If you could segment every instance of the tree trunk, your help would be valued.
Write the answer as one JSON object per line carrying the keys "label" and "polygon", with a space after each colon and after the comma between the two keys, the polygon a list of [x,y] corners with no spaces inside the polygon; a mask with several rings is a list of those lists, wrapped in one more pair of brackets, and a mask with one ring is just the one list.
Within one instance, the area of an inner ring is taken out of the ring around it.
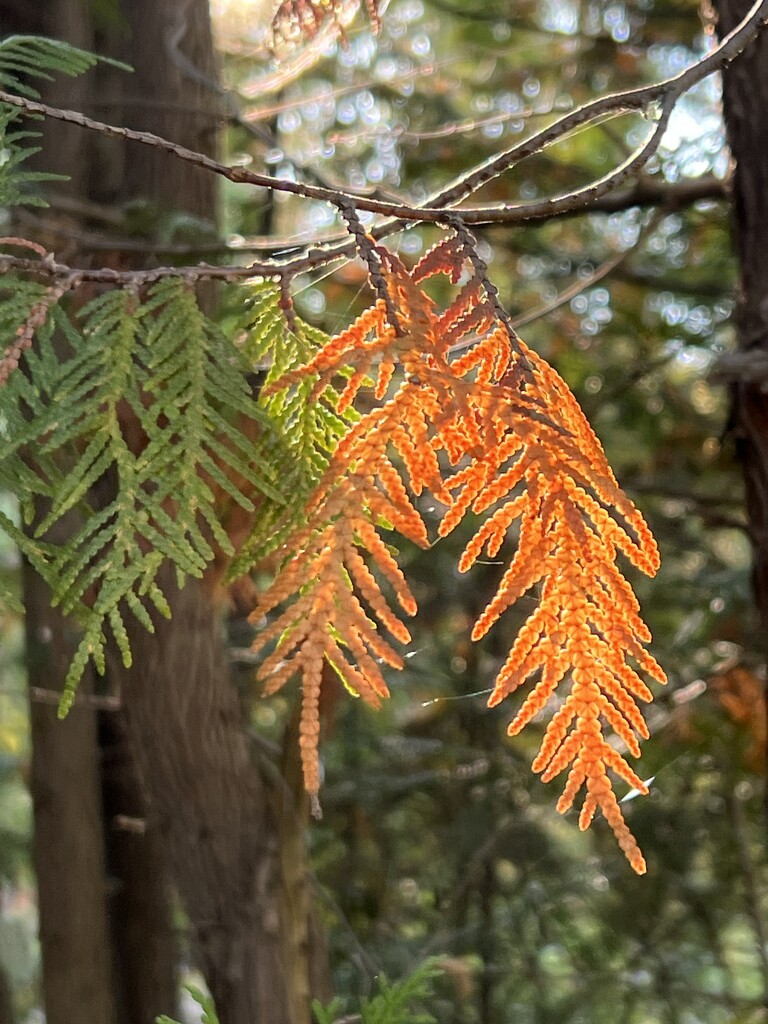
{"label": "tree trunk", "polygon": [[[64,723],[58,721],[55,705],[32,702],[30,710],[32,741],[31,784],[34,813],[33,857],[37,879],[41,945],[43,953],[43,993],[47,1024],[112,1024],[115,1020],[112,992],[110,951],[105,897],[106,881],[100,799],[95,714],[87,705],[78,704]],[[77,642],[70,627],[50,604],[49,590],[30,567],[25,565],[24,574],[29,687],[60,688]],[[86,677],[81,692],[87,694],[90,688]]]}
{"label": "tree trunk", "polygon": [[[123,675],[122,687],[129,733],[150,803],[149,823],[157,823],[190,923],[194,950],[223,1024],[310,1024],[310,983],[323,975],[308,941],[310,908],[306,894],[307,858],[303,820],[295,797],[281,777],[266,782],[255,769],[240,701],[232,684],[221,615],[202,584],[192,579],[178,592],[167,573],[166,587],[173,614],[172,621],[158,620],[154,638],[137,629],[133,634],[134,668]],[[116,89],[105,89],[106,113],[121,123],[148,130],[199,151],[214,153],[221,114],[207,0],[160,0],[139,4],[123,0],[122,9],[129,28],[130,49],[112,51],[136,68],[135,80],[123,80],[122,99],[115,103]],[[102,201],[124,202],[126,198],[149,199],[162,215],[177,209],[214,224],[216,179],[195,168],[138,146],[113,148],[107,164],[118,185],[114,195],[101,194]],[[285,892],[289,883],[295,887],[293,901]],[[283,870],[289,857],[293,872]]]}
{"label": "tree trunk", "polygon": [[[48,1022],[67,1024],[75,1020],[88,1024],[152,1024],[160,1013],[176,1015],[178,949],[172,917],[171,893],[156,830],[119,827],[120,821],[141,821],[146,813],[145,801],[119,712],[104,712],[99,730],[94,709],[78,703],[66,723],[59,724],[54,706],[31,704],[33,764],[31,785],[35,812],[35,853],[43,969],[43,994]],[[41,582],[29,571],[25,575],[30,687],[60,689],[74,646],[70,628],[50,606],[50,598]],[[69,177],[55,188],[80,203],[98,196],[105,185],[104,167],[95,138],[54,122],[45,125],[41,167]],[[100,49],[88,4],[82,0],[56,0],[20,6],[4,0],[0,7],[0,28],[4,33],[31,32],[64,39],[88,50]],[[60,105],[92,112],[94,95],[102,95],[104,68],[75,80],[60,76],[45,98]],[[54,230],[53,237],[42,239],[59,253],[63,243]],[[82,218],[68,214],[66,226],[77,231]],[[75,262],[84,257],[71,243],[64,243]],[[115,7],[106,25],[120,27],[119,13]],[[141,13],[133,3],[131,12],[134,19]],[[160,188],[156,176],[148,187]]]}
{"label": "tree trunk", "polygon": [[199,963],[215,1001],[222,1024],[297,1024],[289,1013],[281,944],[277,833],[264,784],[252,764],[249,737],[244,729],[238,696],[229,679],[226,653],[218,618],[199,584],[191,581],[179,592],[167,574],[163,582],[173,611],[172,621],[157,619],[155,636],[150,639],[135,630],[131,638],[135,650],[143,646],[142,662],[127,674],[125,697],[128,720],[143,775],[190,922]]}
{"label": "tree trunk", "polygon": [[[133,636],[134,669],[121,675],[127,725],[149,801],[149,824],[157,826],[190,922],[194,950],[223,1024],[298,1024],[289,1016],[281,944],[277,831],[265,788],[251,763],[249,742],[236,693],[231,683],[220,613],[208,600],[200,582],[191,580],[181,592],[168,585],[173,621],[159,621],[154,638],[137,629]],[[148,130],[200,151],[215,152],[219,107],[207,0],[161,0],[140,4],[125,2],[121,6],[128,28],[122,49],[113,50],[137,70],[134,78],[106,91],[105,104],[118,122]],[[215,178],[139,146],[112,146],[108,164],[116,186],[114,196],[100,194],[101,201],[148,200],[161,217],[177,210],[211,223],[215,222]]]}
{"label": "tree trunk", "polygon": [[311,1004],[314,997],[326,1002],[331,996],[328,974],[327,950],[316,918],[306,845],[306,833],[309,826],[309,802],[304,789],[300,752],[299,731],[301,709],[298,701],[285,729],[279,778],[270,788],[271,803],[278,823],[280,882],[281,935],[291,1021],[295,1024],[310,1024],[312,1017]]}
{"label": "tree trunk", "polygon": [[[193,950],[214,998],[222,1024],[310,1024],[310,996],[324,978],[323,962],[314,955],[310,914],[302,802],[280,776],[264,781],[252,764],[250,739],[230,674],[221,615],[197,580],[178,592],[168,572],[165,586],[173,612],[172,622],[158,621],[155,637],[137,628],[133,635],[134,668],[110,668],[122,696],[124,716],[103,719],[110,870],[119,876],[114,902],[121,993],[119,1003],[127,1024],[149,1024],[152,951],[167,956],[162,917],[153,921],[149,912],[156,900],[163,907],[162,878],[147,843],[156,834],[189,918]],[[59,35],[132,64],[134,76],[106,66],[99,69],[92,95],[67,96],[67,103],[96,117],[151,131],[198,150],[213,153],[220,115],[207,0],[113,0],[111,9],[99,6],[100,18],[88,13],[91,41],[70,34],[79,23],[59,24]],[[151,216],[141,226],[151,254],[153,231],[177,212],[214,224],[216,180],[197,169],[144,148],[86,134],[69,125],[54,125],[47,135],[41,166],[66,173],[77,162],[73,194],[98,203],[118,222],[129,201],[146,201]],[[118,242],[113,250],[66,255],[119,266],[142,264],[136,256],[120,252]],[[54,17],[76,6],[83,17],[94,8],[84,0],[47,0],[43,7]],[[113,829],[115,816],[146,823],[146,832]],[[153,894],[141,903],[140,873],[152,873]],[[136,790],[136,778],[142,781],[146,805]],[[54,103],[62,103],[57,81]],[[72,1011],[67,1020],[83,1019]]]}
{"label": "tree trunk", "polygon": [[15,1019],[12,994],[8,979],[4,970],[0,967],[0,1024],[15,1024]]}
{"label": "tree trunk", "polygon": [[[172,896],[164,856],[156,829],[144,827],[139,832],[120,825],[121,820],[142,820],[146,814],[146,802],[127,736],[121,711],[102,712],[97,731],[107,881],[103,888],[107,898],[115,1014],[119,1024],[152,1024],[159,1014],[176,1014],[178,946],[173,923]],[[64,188],[72,197],[89,200],[97,197],[105,183],[96,140],[61,124],[46,124],[44,167],[69,176]],[[50,0],[43,5],[44,33],[100,53],[103,35],[94,23],[88,3],[81,0]],[[105,66],[94,74],[71,80],[58,78],[49,93],[52,102],[92,112],[95,97],[102,95],[117,73]],[[116,4],[112,13],[116,31],[122,26]],[[74,216],[71,220],[77,228],[82,219]]]}
{"label": "tree trunk", "polygon": [[[731,427],[745,479],[747,512],[754,556],[753,573],[753,590],[762,633],[762,648],[768,658],[768,403],[766,399],[766,377],[755,372],[768,356],[768,147],[768,36],[764,30],[747,50],[723,71],[724,111],[727,135],[735,165],[732,188],[732,211],[734,242],[740,265],[740,292],[736,316],[737,338],[743,377],[733,374]],[[749,0],[717,0],[718,32],[722,39],[749,11]],[[768,813],[768,788],[765,807]]]}
{"label": "tree trunk", "polygon": [[[108,891],[100,801],[99,762],[95,711],[86,704],[79,704],[65,723],[58,722],[55,705],[33,701],[29,704],[32,754],[30,786],[34,812],[33,858],[37,879],[39,926],[42,954],[43,998],[48,1024],[114,1024],[115,1016],[106,898]],[[30,694],[37,688],[60,691],[76,642],[71,627],[51,605],[48,589],[29,567],[25,565],[23,583],[26,617],[26,643]],[[4,33],[29,32],[65,36],[80,46],[89,46],[87,21],[76,4],[69,2],[52,5],[49,11],[38,5],[4,2],[0,6],[0,28]],[[53,145],[58,163],[74,173],[70,189],[82,188],[82,168],[69,139],[61,139],[62,145]],[[75,106],[86,101],[88,89],[86,80],[68,80],[60,100]],[[83,694],[91,690],[92,678],[83,679]]]}
{"label": "tree trunk", "polygon": [[176,1014],[178,945],[174,927],[172,894],[166,859],[158,830],[147,819],[147,805],[122,711],[107,709],[99,712],[99,742],[101,757],[102,808],[104,821],[106,858],[110,884],[108,907],[110,921],[118,1019],[123,1024],[152,1024],[160,1013]]}

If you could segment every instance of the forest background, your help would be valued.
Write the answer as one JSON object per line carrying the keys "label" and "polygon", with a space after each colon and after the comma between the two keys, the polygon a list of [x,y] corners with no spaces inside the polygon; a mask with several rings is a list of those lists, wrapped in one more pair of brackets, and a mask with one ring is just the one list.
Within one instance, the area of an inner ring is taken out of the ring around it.
{"label": "forest background", "polygon": [[[468,579],[454,571],[462,537],[443,540],[427,553],[405,548],[405,563],[421,607],[413,644],[391,699],[377,715],[349,700],[332,700],[323,748],[323,821],[307,824],[297,776],[294,692],[259,699],[244,617],[230,620],[228,649],[237,693],[251,720],[255,768],[265,780],[280,955],[322,1001],[339,993],[338,1013],[354,1012],[382,974],[398,979],[430,955],[442,965],[428,1009],[445,1022],[757,1022],[768,1004],[762,778],[764,769],[763,650],[750,595],[750,548],[721,357],[734,346],[737,265],[732,253],[726,185],[731,172],[714,77],[684,95],[637,190],[605,197],[599,210],[529,225],[478,229],[482,251],[504,303],[527,341],[564,375],[598,433],[621,483],[645,513],[662,549],[662,571],[654,581],[633,579],[671,685],[654,702],[640,770],[652,792],[622,805],[650,865],[643,880],[631,874],[602,823],[584,835],[554,813],[555,795],[529,773],[538,736],[505,737],[509,712],[485,708],[486,693],[515,629],[478,647],[467,641],[471,625],[492,591],[499,568],[489,563]],[[73,3],[0,5],[1,32],[41,31],[107,54],[129,20],[135,38],[154,31],[156,80],[141,85],[142,66],[121,99],[82,80],[58,80],[44,92],[48,102],[168,136],[193,111],[200,150],[209,151],[218,132],[226,161],[285,175],[422,198],[476,162],[595,96],[668,77],[694,61],[711,45],[712,26],[694,3],[516,3],[392,0],[376,36],[361,15],[348,26],[345,46],[328,40],[272,65],[265,44],[269,13],[259,4],[212,5],[224,92],[216,92],[217,66],[189,50],[202,5]],[[131,781],[115,688],[79,702],[64,725],[55,722],[50,672],[31,678],[29,721],[21,621],[7,617],[0,654],[0,741],[2,745],[0,958],[6,979],[5,1019],[34,1020],[46,990],[48,1019],[148,1024],[150,1010],[175,1014],[177,973],[198,967],[193,924],[168,894],[167,873]],[[168,199],[178,187],[166,156],[157,160],[167,190],[159,197],[119,191],[120,174],[137,183],[139,158],[90,182],[82,132],[49,136],[39,166],[68,173],[73,182],[46,185],[49,209],[18,213],[14,233],[40,239],[75,263],[246,261],[252,251],[284,251],[339,228],[327,206],[225,183],[216,224],[203,186],[182,210]],[[591,182],[624,160],[649,129],[643,117],[627,116],[571,136],[485,188],[484,200],[532,200]],[[298,314],[333,334],[369,299],[363,265],[348,264],[333,275],[306,276],[294,291]],[[35,934],[31,783],[57,800],[72,796],[68,832],[39,814],[35,864],[81,937],[49,940],[44,976]],[[404,259],[422,253],[436,236],[416,227],[398,237]],[[16,555],[5,548],[2,571],[19,575]],[[92,979],[87,997],[71,983],[78,971]],[[273,795],[287,789],[295,802],[289,815]],[[285,906],[285,892],[303,894],[298,909]],[[238,314],[220,296],[225,322]],[[96,948],[91,957],[80,942],[86,932]]]}

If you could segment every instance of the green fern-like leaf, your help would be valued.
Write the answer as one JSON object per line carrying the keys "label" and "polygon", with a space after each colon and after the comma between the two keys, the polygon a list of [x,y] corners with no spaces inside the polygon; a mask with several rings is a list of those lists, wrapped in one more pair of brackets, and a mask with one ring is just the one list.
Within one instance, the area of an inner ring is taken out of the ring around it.
{"label": "green fern-like leaf", "polygon": [[23,165],[32,156],[39,151],[39,147],[29,145],[27,140],[38,138],[39,133],[22,130],[16,127],[19,113],[18,108],[5,104],[0,104],[0,152],[4,154],[0,167],[0,207],[6,208],[23,204],[33,206],[46,206],[44,200],[39,196],[29,192],[29,187],[36,183],[61,180],[63,176],[42,172],[28,171]]}
{"label": "green fern-like leaf", "polygon": [[51,80],[54,72],[71,76],[81,75],[99,63],[106,63],[127,71],[133,70],[127,65],[113,59],[101,57],[65,42],[37,36],[23,35],[12,35],[0,41],[0,88],[36,99],[40,95],[28,79]]}
{"label": "green fern-like leaf", "polygon": [[[143,304],[131,291],[109,291],[88,304],[73,323],[59,304],[36,329],[36,342],[0,393],[0,486],[19,497],[28,531],[20,530],[8,517],[0,518],[0,527],[28,557],[51,587],[54,602],[80,621],[84,632],[68,674],[61,709],[67,711],[77,683],[89,660],[103,672],[110,633],[126,665],[132,662],[126,614],[151,631],[153,612],[171,613],[156,580],[161,564],[170,562],[181,576],[201,576],[218,552],[233,553],[226,522],[233,505],[248,517],[265,499],[277,506],[284,500],[274,481],[278,471],[260,448],[275,448],[270,422],[250,391],[242,355],[200,310],[193,292],[178,280],[154,287]],[[37,285],[7,281],[0,298],[0,340],[14,338],[47,293]]]}
{"label": "green fern-like leaf", "polygon": [[[26,443],[37,438],[39,433],[34,421],[45,413],[50,401],[50,387],[58,369],[58,363],[50,347],[50,336],[46,335],[44,344],[34,351],[27,351],[25,358],[29,373],[14,371],[0,391],[0,490],[14,495],[19,499],[23,521],[30,522],[34,516],[37,498],[50,496],[49,480],[57,475],[55,468],[45,456],[41,457],[42,473],[36,472],[27,460],[18,455]],[[0,351],[13,343],[32,318],[34,311],[45,298],[47,289],[42,285],[5,275],[0,286]],[[0,525],[9,534],[13,528],[12,522],[5,516]]]}
{"label": "green fern-like leaf", "polygon": [[227,517],[227,504],[251,515],[264,497],[280,505],[287,500],[278,487],[278,470],[263,453],[269,448],[274,429],[248,386],[242,355],[210,320],[203,315],[192,292],[179,281],[167,281],[155,287],[140,314],[147,326],[141,357],[146,361],[146,389],[152,400],[144,422],[149,442],[143,457],[157,485],[156,501],[173,503],[175,519],[195,557],[203,567],[214,556],[213,543],[229,556],[235,551],[220,518]]}
{"label": "green fern-like leaf", "polygon": [[[185,988],[195,1002],[199,1006],[201,1013],[201,1024],[220,1024],[212,998],[204,993],[198,988],[192,985],[184,985]],[[165,1015],[161,1015],[155,1019],[155,1024],[178,1024],[180,1023]]]}
{"label": "green fern-like leaf", "polygon": [[239,326],[245,337],[243,352],[252,365],[262,369],[265,379],[259,403],[273,424],[277,446],[269,454],[280,466],[279,481],[284,500],[280,503],[266,503],[252,532],[243,543],[231,566],[232,577],[248,572],[253,564],[278,547],[300,514],[304,501],[319,480],[337,443],[357,416],[352,409],[342,417],[337,414],[330,392],[317,398],[313,395],[314,377],[308,376],[296,387],[272,392],[269,386],[290,370],[306,362],[316,350],[328,341],[328,335],[295,317],[291,329],[286,324],[279,302],[279,290],[268,281],[254,286],[246,312]]}
{"label": "green fern-like leaf", "polygon": [[219,1019],[217,1015],[212,997],[203,993],[200,989],[192,985],[186,985],[185,987],[193,999],[201,1009],[202,1015],[201,1024],[219,1024]]}
{"label": "green fern-like leaf", "polygon": [[[55,73],[75,76],[82,74],[100,62],[108,63],[128,71],[132,70],[127,65],[97,56],[66,43],[41,37],[14,35],[0,41],[0,89],[35,99],[40,96],[32,82],[51,79]],[[45,204],[41,197],[30,191],[30,187],[45,182],[60,180],[63,176],[25,169],[24,163],[40,149],[29,142],[38,137],[38,133],[18,128],[17,123],[21,115],[19,108],[6,103],[0,103],[0,151],[2,158],[0,165],[0,206],[7,207],[21,204],[41,206]]]}
{"label": "green fern-like leaf", "polygon": [[430,959],[425,961],[408,976],[397,983],[389,983],[385,977],[379,980],[379,994],[365,1001],[361,1010],[363,1024],[433,1024],[435,1017],[423,1008],[417,1009],[415,1004],[432,996],[433,981],[443,973],[436,959]]}
{"label": "green fern-like leaf", "polygon": [[[81,620],[85,630],[66,679],[62,710],[68,709],[77,683],[89,659],[103,672],[107,638],[105,630],[108,625],[126,664],[130,664],[130,652],[122,609],[129,608],[144,626],[152,626],[146,603],[165,613],[167,605],[153,583],[165,551],[171,544],[153,522],[148,479],[124,439],[122,421],[128,411],[137,417],[143,410],[141,395],[141,369],[132,357],[136,346],[135,299],[130,293],[114,291],[100,297],[83,310],[84,332],[78,332],[59,307],[38,331],[38,347],[28,355],[26,373],[15,373],[3,398],[14,425],[2,462],[7,487],[25,485],[28,501],[25,510],[27,523],[35,525],[33,538],[17,530],[13,536],[28,558],[35,539],[41,545],[35,565],[51,586],[54,603]],[[78,525],[65,542],[55,546],[41,542],[50,529],[77,509]],[[66,348],[66,357],[60,359],[54,349],[53,330],[58,330],[58,348]],[[16,408],[7,400],[16,388]]]}
{"label": "green fern-like leaf", "polygon": [[[362,1024],[434,1024],[436,1018],[419,1004],[432,997],[434,980],[443,974],[439,959],[431,957],[418,966],[411,974],[396,982],[389,982],[383,975],[378,978],[378,993],[362,1000],[359,1015]],[[312,1009],[318,1024],[331,1024],[341,1016],[343,1004],[337,997],[324,1007],[319,1001],[314,1001]]]}

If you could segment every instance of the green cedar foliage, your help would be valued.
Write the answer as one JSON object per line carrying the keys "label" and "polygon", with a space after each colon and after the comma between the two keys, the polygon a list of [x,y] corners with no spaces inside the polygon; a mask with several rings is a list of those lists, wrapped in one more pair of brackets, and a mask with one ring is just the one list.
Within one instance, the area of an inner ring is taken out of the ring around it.
{"label": "green cedar foliage", "polygon": [[[244,313],[235,327],[236,344],[200,308],[192,282],[170,276],[143,292],[115,288],[100,293],[82,308],[70,307],[68,296],[77,286],[75,277],[49,287],[7,273],[0,284],[0,352],[14,353],[0,378],[0,490],[18,502],[19,517],[0,508],[0,528],[48,583],[54,603],[79,623],[82,635],[66,679],[61,714],[70,708],[77,683],[90,661],[103,673],[110,632],[127,667],[132,662],[126,615],[153,632],[153,613],[170,616],[170,608],[156,580],[162,564],[171,563],[180,579],[202,576],[214,560],[228,562],[230,579],[248,572],[261,557],[275,549],[293,524],[345,426],[328,399],[314,400],[311,377],[292,390],[258,394],[263,377],[267,386],[328,338],[293,316],[288,327],[277,286],[266,282],[239,292]],[[54,73],[81,74],[99,58],[64,44],[35,37],[13,37],[0,42],[0,88],[36,98],[33,82]],[[20,111],[0,102],[0,130],[4,159],[0,167],[0,206],[44,203],[28,189],[51,176],[25,169],[33,134],[15,127]],[[9,581],[0,578],[0,606],[20,608]],[[245,538],[236,551],[227,528],[234,515]]]}
{"label": "green cedar foliage", "polygon": [[[0,89],[35,99],[40,95],[31,82],[35,80],[52,80],[51,71],[73,76],[80,75],[101,61],[129,70],[128,66],[115,61],[102,58],[64,43],[36,36],[12,36],[0,41]],[[40,148],[30,145],[30,140],[37,138],[39,134],[17,126],[22,114],[19,108],[7,103],[0,103],[0,150],[2,157],[0,168],[0,208],[22,204],[44,206],[44,201],[30,190],[30,186],[59,178],[61,176],[27,170],[23,165]]]}
{"label": "green cedar foliage", "polygon": [[316,377],[307,374],[295,388],[272,391],[271,386],[291,368],[307,362],[313,352],[321,347],[329,340],[327,335],[294,316],[288,331],[280,304],[280,290],[269,281],[254,285],[238,327],[244,339],[243,353],[251,365],[263,368],[265,374],[260,403],[277,433],[282,448],[276,456],[279,463],[282,493],[292,496],[290,502],[265,501],[250,536],[245,539],[231,564],[230,577],[235,578],[278,547],[296,520],[297,514],[318,482],[338,441],[358,414],[352,409],[339,416],[331,389],[318,396],[313,394]]}
{"label": "green cedar foliage", "polygon": [[[216,557],[232,558],[236,553],[226,529],[228,518],[236,508],[256,527],[236,559],[236,573],[245,572],[302,508],[296,499],[320,473],[335,425],[304,409],[309,396],[269,396],[260,405],[249,380],[250,360],[201,310],[193,289],[180,279],[164,280],[142,296],[130,290],[108,290],[71,316],[58,300],[45,307],[47,292],[41,285],[6,277],[0,297],[0,331],[8,341],[43,308],[45,319],[36,329],[36,342],[0,392],[0,487],[18,498],[27,533],[1,512],[0,524],[49,583],[55,604],[79,620],[84,631],[67,678],[62,712],[70,706],[77,682],[89,660],[103,672],[108,628],[114,636],[126,666],[132,662],[125,613],[152,632],[151,610],[171,614],[156,580],[161,564],[171,562],[180,577],[201,577]],[[261,357],[269,359],[269,345],[277,345],[282,352],[307,345],[301,324],[295,337],[278,325],[276,293],[258,292],[260,315],[274,327],[267,339],[255,331]],[[51,530],[66,517],[76,520],[62,541],[52,542]],[[296,423],[304,424],[303,434],[292,433]]]}
{"label": "green cedar foliage", "polygon": [[[199,1006],[201,1013],[201,1024],[220,1024],[212,998],[193,985],[185,985],[184,987],[194,1001]],[[156,1018],[155,1024],[180,1024],[166,1015],[162,1015]]]}
{"label": "green cedar foliage", "polygon": [[[424,961],[409,975],[397,982],[389,982],[383,975],[377,979],[378,991],[375,995],[362,1000],[359,1011],[360,1024],[434,1024],[435,1017],[423,1008],[423,1003],[433,995],[433,981],[443,974],[439,959],[431,958]],[[343,1002],[337,998],[324,1006],[317,999],[313,1003],[313,1011],[318,1024],[332,1024],[343,1014]]]}

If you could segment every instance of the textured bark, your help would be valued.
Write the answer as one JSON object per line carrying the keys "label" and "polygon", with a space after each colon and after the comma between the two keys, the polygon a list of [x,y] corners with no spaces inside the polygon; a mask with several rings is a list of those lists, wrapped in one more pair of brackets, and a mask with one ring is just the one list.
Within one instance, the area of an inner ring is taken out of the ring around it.
{"label": "textured bark", "polygon": [[[120,1024],[152,1024],[159,1014],[175,1014],[177,945],[173,924],[171,891],[158,833],[151,828],[136,833],[117,826],[121,818],[143,818],[147,809],[120,712],[104,713],[98,733],[100,779],[107,878],[102,888],[107,900],[115,1015]],[[45,169],[68,175],[69,180],[59,187],[79,199],[93,199],[99,194],[103,181],[96,138],[62,125],[46,124],[43,163]],[[87,4],[80,0],[49,0],[43,7],[45,33],[94,51],[103,49]],[[115,76],[107,66],[78,79],[57,79],[48,98],[73,109],[88,110]],[[134,15],[145,4],[133,3]]]}
{"label": "textured bark", "polygon": [[[768,35],[764,30],[745,52],[726,68],[723,75],[724,111],[727,134],[735,165],[732,188],[733,235],[740,266],[740,294],[736,317],[738,347],[744,355],[744,379],[734,382],[731,425],[745,479],[747,511],[754,555],[753,582],[754,595],[762,633],[762,647],[768,657],[768,405],[764,381],[750,380],[749,364],[765,359],[768,351],[768,147]],[[745,16],[750,6],[747,0],[717,0],[718,32],[723,37]]]}
{"label": "textured bark", "polygon": [[271,788],[271,800],[278,826],[279,844],[281,940],[292,1024],[312,1024],[311,1002],[315,997],[324,1002],[331,998],[327,952],[316,918],[306,844],[306,834],[309,823],[309,802],[304,789],[299,740],[300,707],[298,703],[288,723],[283,740],[281,776]]}
{"label": "textured bark", "polygon": [[[168,587],[173,620],[158,622],[154,638],[137,628],[133,636],[134,668],[120,676],[129,734],[149,800],[148,827],[157,827],[190,923],[194,952],[212,993],[222,1024],[288,1024],[290,1019],[283,973],[280,928],[277,830],[265,790],[250,760],[250,747],[237,695],[231,684],[227,653],[221,637],[221,613],[210,604],[199,581],[189,581],[183,591]],[[214,152],[219,113],[207,0],[155,0],[150,5],[123,1],[121,8],[128,27],[116,52],[137,70],[121,91],[107,83],[100,102],[118,122],[140,127],[201,151]],[[159,213],[180,210],[212,223],[215,219],[215,180],[193,168],[141,148],[111,145],[100,152],[106,168],[99,197],[103,201],[147,200]]]}
{"label": "textured bark", "polygon": [[126,675],[125,698],[128,720],[142,773],[151,797],[151,812],[159,824],[179,890],[190,920],[196,953],[223,1024],[293,1024],[288,1008],[280,935],[278,841],[264,783],[254,769],[237,693],[231,684],[219,619],[200,586],[192,581],[179,592],[168,576],[163,580],[173,611],[172,621],[157,620],[155,637],[133,633],[133,646],[142,648],[140,664]]}
{"label": "textured bark", "polygon": [[109,884],[108,902],[118,1019],[123,1024],[152,1024],[160,1014],[174,1015],[176,1006],[178,947],[173,919],[173,899],[165,855],[158,830],[147,823],[147,803],[138,773],[123,714],[104,710],[100,713],[99,736],[101,759],[102,803]]}
{"label": "textured bark", "polygon": [[[211,990],[222,1024],[309,1024],[309,977],[311,956],[307,940],[295,944],[291,939],[305,928],[309,902],[301,900],[302,923],[297,922],[284,886],[307,872],[304,830],[294,804],[270,794],[286,790],[282,778],[267,786],[253,766],[251,746],[237,693],[232,685],[220,616],[200,582],[190,580],[182,591],[167,587],[174,618],[157,622],[157,634],[151,638],[137,628],[133,637],[135,667],[123,676],[122,686],[129,731],[150,802],[149,825],[158,824],[177,886],[189,918],[196,958]],[[136,77],[117,103],[115,90],[104,89],[106,115],[205,152],[214,153],[220,110],[207,0],[159,0],[143,10],[125,0],[121,6],[129,26],[130,50],[116,51],[137,69]],[[215,221],[215,181],[210,175],[139,147],[113,147],[106,164],[117,186],[114,199],[145,198],[162,211],[181,209],[205,221]],[[287,879],[280,850],[287,844],[294,874]],[[106,178],[101,199],[111,199]]]}
{"label": "textured bark", "polygon": [[[66,721],[58,722],[55,706],[32,703],[30,711],[32,740],[31,785],[34,813],[33,857],[37,879],[41,945],[43,953],[43,992],[47,1024],[112,1024],[115,1020],[112,995],[110,954],[105,896],[106,879],[103,846],[95,715],[89,707],[76,706]],[[51,688],[62,682],[77,640],[58,612],[50,607],[50,593],[30,567],[24,569],[29,684],[33,687]],[[82,682],[85,693],[89,688],[87,679]]]}
{"label": "textured bark", "polygon": [[[137,834],[115,827],[116,820],[145,814],[145,802],[119,717],[111,712],[102,724],[100,744],[95,712],[79,704],[64,724],[58,722],[55,707],[34,705],[31,710],[33,765],[31,786],[35,811],[35,849],[43,970],[43,989],[47,1020],[67,1024],[75,1020],[89,1024],[151,1024],[160,1013],[175,1015],[177,949],[168,879],[160,853],[158,835],[150,829]],[[74,646],[71,630],[50,607],[49,597],[40,581],[27,572],[25,586],[31,686],[60,689]],[[0,5],[0,28],[4,33],[31,32],[62,39],[89,50],[99,50],[88,0],[45,0],[41,3],[20,5],[3,1]],[[53,122],[45,125],[41,168],[68,176],[55,189],[78,200],[94,198],[103,182],[97,139]],[[101,70],[76,79],[59,76],[46,95],[49,100],[74,109],[89,110],[104,84]],[[55,233],[40,240],[61,254],[63,240]],[[69,216],[66,226],[78,230],[78,218]],[[83,258],[70,244],[68,257]],[[142,4],[133,4],[133,18]]]}
{"label": "textured bark", "polygon": [[3,35],[14,33],[33,34],[40,34],[43,30],[43,25],[41,12],[37,5],[32,5],[26,0],[3,0],[0,10],[0,30]]}
{"label": "textured bark", "polygon": [[[135,69],[133,75],[117,70],[103,69],[100,88],[88,111],[96,117],[154,133],[206,153],[216,153],[216,135],[222,117],[207,0],[118,0],[118,15],[96,38],[100,51],[123,60]],[[122,206],[133,200],[144,200],[160,211],[179,211],[215,223],[217,186],[214,176],[137,144],[103,139],[98,142],[92,197]]]}

